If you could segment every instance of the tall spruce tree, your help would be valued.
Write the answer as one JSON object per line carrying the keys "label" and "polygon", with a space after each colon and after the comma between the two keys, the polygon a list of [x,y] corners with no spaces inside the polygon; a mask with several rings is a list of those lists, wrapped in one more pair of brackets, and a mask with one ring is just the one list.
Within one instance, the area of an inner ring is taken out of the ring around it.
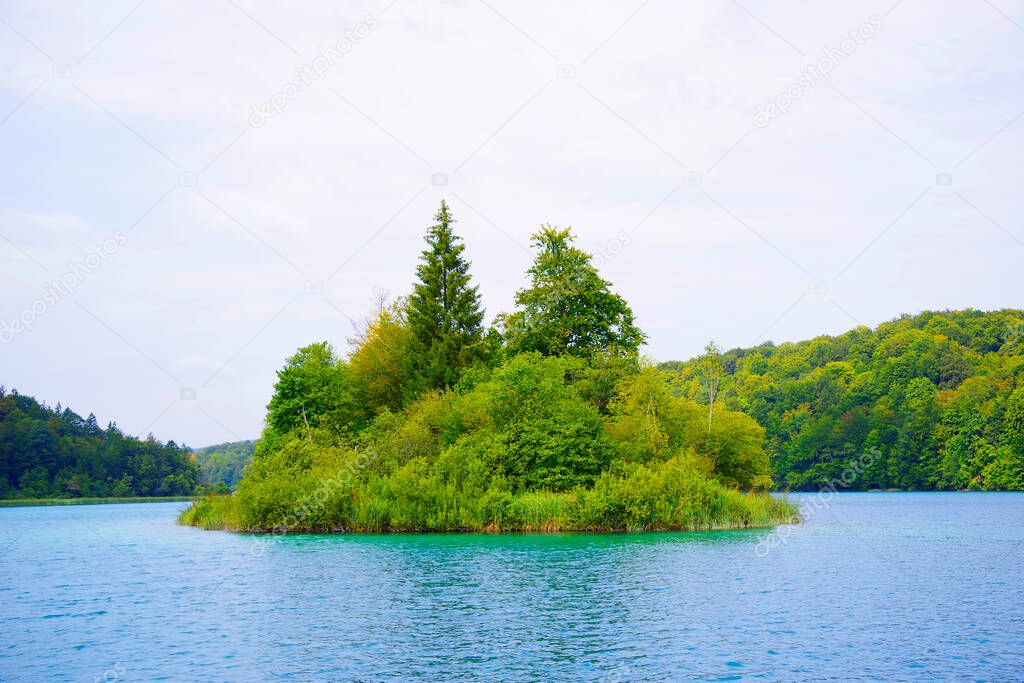
{"label": "tall spruce tree", "polygon": [[409,299],[407,318],[415,343],[409,359],[414,393],[434,388],[449,388],[457,382],[463,368],[471,364],[482,355],[483,316],[478,288],[470,285],[469,262],[463,257],[464,245],[452,229],[455,220],[443,199],[433,225],[429,228],[425,238],[428,248],[421,253],[422,262],[417,268],[418,280]]}

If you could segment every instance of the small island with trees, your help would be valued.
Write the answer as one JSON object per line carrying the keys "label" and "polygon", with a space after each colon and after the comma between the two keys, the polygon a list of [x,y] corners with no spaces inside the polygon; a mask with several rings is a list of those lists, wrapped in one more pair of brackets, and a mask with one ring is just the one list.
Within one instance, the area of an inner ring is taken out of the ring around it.
{"label": "small island with trees", "polygon": [[700,529],[767,525],[794,518],[792,506],[764,494],[769,490],[817,491],[841,485],[844,490],[1024,491],[1024,310],[928,311],[805,341],[721,350],[711,343],[697,359],[651,364],[637,353],[644,340],[628,305],[600,275],[568,231],[545,226],[532,239],[537,255],[511,313],[497,316],[489,330],[448,207],[441,204],[410,295],[388,304],[381,296],[373,316],[358,330],[342,358],[324,341],[298,350],[279,373],[262,439],[195,448],[125,434],[117,427],[0,385],[0,505],[159,501],[212,494],[184,514],[183,521],[206,527],[257,531],[594,530]]}
{"label": "small island with trees", "polygon": [[429,230],[411,294],[389,304],[382,299],[374,317],[356,334],[348,357],[340,357],[327,341],[300,348],[280,371],[267,412],[265,429],[235,494],[206,496],[182,513],[180,522],[206,528],[256,532],[437,532],[706,530],[769,526],[796,520],[795,506],[766,492],[773,487],[763,428],[745,414],[724,408],[713,401],[724,373],[721,358],[711,346],[695,371],[704,389],[703,404],[673,387],[669,376],[639,356],[645,337],[626,302],[598,272],[589,255],[575,246],[571,230],[545,226],[531,238],[536,256],[512,313],[499,315],[490,329],[484,327],[484,309],[449,208],[443,201]]}

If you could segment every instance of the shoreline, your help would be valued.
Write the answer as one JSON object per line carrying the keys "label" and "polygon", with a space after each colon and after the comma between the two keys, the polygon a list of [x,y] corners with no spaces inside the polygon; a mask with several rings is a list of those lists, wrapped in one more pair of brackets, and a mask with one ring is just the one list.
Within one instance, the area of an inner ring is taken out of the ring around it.
{"label": "shoreline", "polygon": [[243,527],[231,510],[234,501],[225,496],[197,500],[177,516],[178,524],[204,530],[219,531],[255,536],[318,535],[380,535],[469,534],[490,535],[513,534],[620,534],[706,532],[767,529],[800,522],[799,509],[774,496],[782,505],[778,515],[735,515],[708,523],[694,518],[693,523],[671,524],[657,523],[646,526],[635,526],[574,524],[572,516],[557,516],[514,523],[501,526],[492,522],[484,525],[454,526],[443,525],[435,526],[415,525],[408,527],[385,525],[356,525],[351,527],[327,525],[301,526],[259,526]]}
{"label": "shoreline", "polygon": [[[324,530],[320,529],[277,531],[270,529],[248,530],[221,528],[212,528],[194,527],[212,531],[224,531],[230,533],[260,537],[269,536],[273,537],[306,535],[329,536],[368,536],[379,535],[383,536],[472,535],[489,536],[512,535],[541,535],[545,536],[568,535],[627,535],[673,533],[698,533],[770,529],[782,525],[799,523],[799,518],[761,524],[701,526],[673,528],[634,529],[616,528],[611,529],[595,528],[568,528],[482,529],[465,528],[459,529],[418,529],[406,530],[398,529],[376,530]],[[186,527],[196,525],[182,524]]]}
{"label": "shoreline", "polygon": [[381,535],[385,536],[468,535],[493,536],[506,535],[624,535],[674,533],[694,533],[772,529],[777,526],[800,523],[799,517],[771,522],[743,525],[725,525],[640,529],[612,528],[547,528],[481,529],[468,528],[454,529],[361,529],[352,530],[296,529],[284,531],[277,531],[273,529],[243,529],[223,527],[206,527],[185,522],[178,522],[183,526],[189,526],[206,531],[222,531],[235,534],[257,537],[274,537],[307,535],[328,536],[366,536]]}
{"label": "shoreline", "polygon": [[168,502],[183,502],[196,500],[196,496],[158,496],[154,497],[127,497],[69,498],[61,499],[57,498],[49,499],[0,499],[0,507],[64,506],[69,505],[129,504]]}

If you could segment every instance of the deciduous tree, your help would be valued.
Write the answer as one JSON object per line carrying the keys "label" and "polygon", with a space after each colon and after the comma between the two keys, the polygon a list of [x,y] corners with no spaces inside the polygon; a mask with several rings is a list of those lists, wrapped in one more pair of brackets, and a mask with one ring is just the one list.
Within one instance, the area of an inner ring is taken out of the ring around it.
{"label": "deciduous tree", "polygon": [[589,358],[596,353],[610,350],[634,355],[646,337],[635,325],[633,312],[624,299],[611,290],[611,283],[601,277],[591,261],[591,255],[575,247],[571,229],[560,229],[548,225],[533,236],[532,242],[537,251],[534,263],[528,271],[531,281],[530,286],[518,292],[514,298],[519,310],[501,319],[509,346],[513,352],[539,352],[545,355],[571,355]]}

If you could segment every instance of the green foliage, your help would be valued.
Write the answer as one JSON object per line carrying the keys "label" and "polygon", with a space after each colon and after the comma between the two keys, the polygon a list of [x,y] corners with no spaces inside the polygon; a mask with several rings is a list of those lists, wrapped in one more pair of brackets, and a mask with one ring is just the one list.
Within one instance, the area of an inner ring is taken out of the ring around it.
{"label": "green foliage", "polygon": [[651,368],[645,368],[630,382],[623,384],[611,407],[613,418],[609,432],[622,442],[631,460],[645,462],[662,459],[668,454],[691,448],[705,464],[704,469],[729,485],[745,489],[763,489],[771,486],[768,457],[763,449],[764,431],[754,420],[740,413],[719,409],[716,427],[708,433],[705,409],[690,399],[673,395],[664,377]]}
{"label": "green foliage", "polygon": [[480,346],[483,336],[483,312],[477,287],[470,285],[469,262],[462,256],[465,247],[453,231],[454,218],[443,200],[435,218],[436,223],[430,227],[425,238],[428,248],[422,252],[421,263],[416,270],[418,280],[409,299],[407,315],[415,351],[408,356],[410,376],[413,380],[412,397],[427,389],[449,388],[458,382],[461,370],[479,359],[482,353]]}
{"label": "green foliage", "polygon": [[546,358],[534,353],[514,357],[495,372],[493,378],[475,389],[480,397],[488,401],[488,413],[494,427],[501,435],[504,448],[501,459],[494,464],[500,473],[512,482],[515,489],[546,489],[559,491],[590,482],[609,461],[611,452],[602,430],[602,420],[596,408],[586,402],[566,380],[572,362],[559,358]]}
{"label": "green foliage", "polygon": [[246,467],[252,460],[255,449],[256,442],[249,440],[215,445],[192,451],[192,458],[199,470],[199,483],[208,490],[224,493],[234,490]]}
{"label": "green foliage", "polygon": [[504,318],[507,342],[495,330],[482,334],[482,312],[446,204],[441,203],[411,298],[380,308],[375,318],[357,335],[347,363],[339,362],[325,342],[300,349],[282,370],[268,410],[267,430],[234,496],[205,498],[183,514],[182,521],[200,526],[255,531],[510,531],[707,529],[767,525],[792,519],[796,511],[786,502],[755,491],[771,485],[762,429],[750,417],[718,408],[713,430],[703,407],[689,398],[674,395],[664,376],[639,361],[637,350],[644,339],[628,306],[597,273],[586,254],[572,246],[571,233],[546,227],[533,239],[540,251],[530,273],[532,286],[517,294],[518,313]]}
{"label": "green foliage", "polygon": [[[861,327],[838,337],[820,337],[806,342],[728,351],[722,358],[726,373],[722,396],[729,407],[752,415],[765,430],[776,481],[795,489],[816,489],[840,474],[850,461],[878,449],[872,464],[849,488],[1024,490],[1024,313],[1015,309],[992,312],[967,311],[925,312],[883,324],[874,330]],[[707,401],[700,380],[699,361],[660,365],[678,394]],[[733,439],[738,432],[732,427],[722,431]]]}
{"label": "green foliage", "polygon": [[189,449],[171,441],[163,444],[150,437],[144,440],[124,435],[112,422],[105,430],[99,427],[93,414],[83,418],[69,409],[59,406],[50,408],[29,397],[0,387],[0,498],[37,499],[94,497],[171,496],[192,495],[196,489],[198,471],[189,458]]}
{"label": "green foliage", "polygon": [[688,456],[676,456],[664,462],[648,465],[631,464],[603,473],[593,488],[582,494],[580,525],[589,529],[642,531],[664,529],[712,529],[770,525],[795,519],[795,510],[785,501],[762,494],[743,494],[703,475],[701,469]]}
{"label": "green foliage", "polygon": [[617,350],[632,356],[645,340],[645,336],[635,325],[632,311],[623,298],[611,291],[611,283],[603,279],[592,264],[590,255],[573,246],[574,237],[569,229],[561,230],[547,225],[532,237],[532,242],[538,252],[528,273],[531,279],[530,286],[516,293],[517,312],[503,318],[502,322],[510,351],[514,353],[535,351],[547,355],[570,355],[588,358],[596,353]]}
{"label": "green foliage", "polygon": [[407,301],[400,300],[389,306],[381,305],[376,315],[351,342],[355,347],[348,360],[349,371],[359,404],[367,418],[371,418],[382,410],[399,411],[405,403],[409,381],[408,371],[414,338],[407,322]]}
{"label": "green foliage", "polygon": [[246,530],[392,531],[511,530],[553,531],[574,529],[623,530],[718,528],[768,524],[792,518],[790,505],[763,495],[744,495],[731,486],[749,489],[768,487],[768,463],[760,444],[764,431],[745,416],[724,409],[717,411],[715,431],[708,435],[704,407],[686,398],[673,395],[663,376],[649,367],[622,374],[604,413],[578,389],[592,386],[584,361],[529,353],[514,356],[492,371],[479,369],[455,390],[426,393],[399,413],[383,412],[357,435],[325,425],[314,429],[310,439],[301,428],[279,438],[253,461],[230,504],[217,497],[201,504],[183,519],[201,526],[215,520],[224,527]]}
{"label": "green foliage", "polygon": [[708,477],[684,455],[661,463],[621,465],[602,473],[592,487],[561,492],[530,490],[512,493],[502,487],[500,478],[484,488],[451,481],[421,458],[413,459],[387,476],[367,475],[353,487],[339,482],[335,491],[328,482],[343,480],[325,469],[325,479],[303,476],[288,483],[277,481],[277,486],[264,485],[243,495],[207,497],[182,513],[181,522],[202,527],[264,532],[327,531],[370,532],[417,531],[521,531],[525,532],[590,531],[659,531],[761,527],[795,520],[795,509],[787,501],[764,494],[746,494],[727,487]]}
{"label": "green foliage", "polygon": [[229,495],[208,495],[183,511],[179,516],[179,522],[209,530],[219,529],[240,530],[237,521],[236,497]]}
{"label": "green foliage", "polygon": [[724,367],[721,356],[721,349],[712,341],[705,346],[704,354],[697,359],[697,375],[705,394],[705,399],[708,406],[708,433],[712,432],[714,407],[717,399],[724,373]]}
{"label": "green foliage", "polygon": [[324,425],[329,425],[338,429],[348,429],[357,424],[362,412],[356,400],[355,391],[346,365],[337,358],[331,345],[324,341],[303,347],[287,360],[285,367],[278,372],[273,396],[267,407],[267,426],[279,435],[301,428],[307,430]]}

